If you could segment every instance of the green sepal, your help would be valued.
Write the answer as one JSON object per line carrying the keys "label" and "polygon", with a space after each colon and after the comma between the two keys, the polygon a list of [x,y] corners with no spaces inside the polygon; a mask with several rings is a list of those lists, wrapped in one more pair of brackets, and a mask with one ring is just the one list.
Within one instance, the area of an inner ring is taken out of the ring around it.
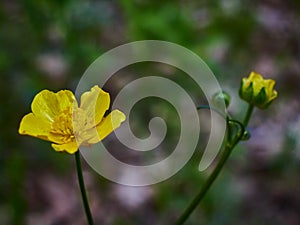
{"label": "green sepal", "polygon": [[264,104],[257,106],[257,107],[261,109],[265,109],[268,108],[273,101],[272,99],[271,101],[267,102]]}
{"label": "green sepal", "polygon": [[246,88],[245,89],[244,84],[242,80],[241,87],[239,93],[241,98],[250,103],[252,103],[253,97],[253,82],[251,82],[249,86]]}
{"label": "green sepal", "polygon": [[263,87],[258,94],[259,95],[254,96],[254,104],[258,107],[263,107],[264,105],[267,101],[267,96],[266,92],[265,87]]}

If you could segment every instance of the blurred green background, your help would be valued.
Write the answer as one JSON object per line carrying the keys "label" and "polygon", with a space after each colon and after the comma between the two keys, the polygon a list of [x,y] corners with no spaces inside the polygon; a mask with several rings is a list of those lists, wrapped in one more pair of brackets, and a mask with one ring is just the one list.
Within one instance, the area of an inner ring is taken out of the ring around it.
{"label": "blurred green background", "polygon": [[[57,91],[61,89],[75,90],[78,82],[84,71],[99,55],[112,48],[131,41],[150,39],[170,41],[188,48],[204,59],[218,79],[223,89],[232,95],[232,102],[229,111],[240,119],[243,115],[246,104],[238,99],[238,90],[241,78],[246,76],[253,70],[277,81],[278,98],[267,111],[256,110],[250,124],[251,140],[238,146],[216,183],[186,224],[230,225],[235,224],[258,225],[300,225],[300,88],[300,2],[275,0],[251,1],[225,0],[219,1],[175,0],[91,1],[69,0],[24,0],[16,1],[2,0],[0,4],[0,97],[1,101],[0,122],[0,225],[80,225],[86,224],[77,183],[73,156],[54,152],[48,142],[18,135],[17,130],[22,116],[29,112],[32,99],[42,89]],[[157,185],[141,188],[125,187],[108,181],[98,175],[84,162],[84,172],[95,223],[103,225],[137,225],[172,224],[196,193],[211,170],[200,173],[197,169],[203,145],[199,142],[199,148],[190,162],[177,174],[168,180]],[[154,74],[171,77],[203,104],[200,91],[188,80],[182,78],[179,71],[167,67],[144,63],[129,68],[113,77],[106,89],[114,96],[125,83],[137,78],[137,74],[150,75]],[[142,107],[137,105],[132,117],[137,121],[135,128],[137,135],[147,135],[147,123],[152,116],[161,113],[167,117],[169,132],[165,143],[166,151],[175,143],[178,130],[178,118],[169,104],[150,100],[141,103]],[[121,151],[111,138],[106,141],[117,154]]]}

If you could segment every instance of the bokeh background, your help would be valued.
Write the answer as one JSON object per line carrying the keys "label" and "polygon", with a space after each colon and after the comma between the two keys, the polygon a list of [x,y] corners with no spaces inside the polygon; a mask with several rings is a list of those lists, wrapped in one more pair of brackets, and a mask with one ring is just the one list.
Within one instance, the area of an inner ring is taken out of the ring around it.
{"label": "bokeh background", "polygon": [[[82,225],[86,223],[77,182],[73,155],[55,153],[47,142],[19,135],[17,131],[22,116],[29,112],[32,99],[42,89],[57,91],[61,89],[70,89],[74,91],[80,78],[86,69],[96,58],[109,49],[131,41],[150,39],[170,41],[188,48],[204,59],[218,79],[223,89],[232,95],[232,100],[229,111],[238,118],[242,118],[247,104],[238,99],[238,90],[241,78],[246,76],[253,70],[277,81],[276,88],[280,95],[268,110],[255,112],[250,124],[251,139],[237,147],[220,176],[201,204],[189,219],[187,225],[207,224],[212,225],[240,224],[253,225],[300,225],[300,101],[300,2],[289,0],[249,0],[241,1],[235,0],[205,1],[189,0],[121,0],[117,1],[101,0],[88,1],[78,0],[21,0],[2,0],[0,4],[0,98],[1,102],[0,119],[0,225]],[[102,178],[83,162],[85,178],[96,225],[137,225],[172,224],[196,193],[212,168],[201,173],[197,170],[202,148],[200,141],[199,148],[190,162],[177,174],[168,180],[153,186],[137,188],[118,185]],[[140,76],[159,75],[175,80],[187,90],[199,104],[204,102],[202,94],[192,81],[187,79],[177,70],[168,66],[143,63],[126,69],[113,77],[105,88],[114,97],[121,87]],[[161,151],[169,151],[177,140],[179,121],[173,108],[164,101],[146,99],[134,108],[130,118],[134,120],[133,128],[136,135],[147,136],[147,124],[152,115],[161,114],[167,118],[169,132]],[[128,162],[137,162],[140,155],[125,156],[115,138],[111,136],[105,141],[113,153]]]}

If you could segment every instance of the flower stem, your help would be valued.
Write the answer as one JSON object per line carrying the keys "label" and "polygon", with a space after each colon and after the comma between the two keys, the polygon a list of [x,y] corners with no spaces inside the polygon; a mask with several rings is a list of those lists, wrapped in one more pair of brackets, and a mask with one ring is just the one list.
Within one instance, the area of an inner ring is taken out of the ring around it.
{"label": "flower stem", "polygon": [[190,204],[179,218],[175,223],[174,225],[180,225],[184,224],[184,223],[195,209],[201,201],[215,180],[219,174],[227,160],[236,144],[237,144],[239,140],[234,143],[235,144],[230,145],[226,145],[226,146],[223,153],[221,158],[214,170],[206,181],[202,187],[200,191],[192,201]]}
{"label": "flower stem", "polygon": [[[225,148],[218,163],[213,171],[204,184],[201,188],[199,192],[188,206],[175,223],[174,225],[180,225],[184,224],[189,217],[199,204],[208,191],[215,180],[218,176],[230,155],[235,146],[238,144],[250,119],[253,111],[253,105],[249,105],[248,109],[243,122],[243,132],[238,132],[236,137],[234,138],[232,142],[228,139],[227,138],[227,143],[225,144]],[[231,135],[229,130],[228,136],[232,136]]]}
{"label": "flower stem", "polygon": [[244,118],[243,123],[244,127],[248,127],[247,126],[251,117],[252,113],[254,109],[254,105],[250,104],[249,103],[248,108],[246,114]]}
{"label": "flower stem", "polygon": [[88,222],[89,225],[94,225],[94,224],[91,212],[89,206],[88,200],[87,198],[85,186],[83,177],[81,163],[79,150],[75,153],[76,165],[78,180],[82,197],[83,202],[86,215]]}

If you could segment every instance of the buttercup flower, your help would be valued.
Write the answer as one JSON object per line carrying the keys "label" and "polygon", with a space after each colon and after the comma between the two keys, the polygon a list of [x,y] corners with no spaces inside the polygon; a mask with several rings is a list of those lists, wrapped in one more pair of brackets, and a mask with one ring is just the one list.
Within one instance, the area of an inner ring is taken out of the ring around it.
{"label": "buttercup flower", "polygon": [[65,151],[71,154],[75,153],[80,145],[89,145],[94,144],[102,140],[114,130],[119,127],[126,117],[120,110],[114,110],[108,115],[104,117],[105,112],[108,110],[110,103],[110,98],[109,94],[101,89],[97,86],[94,86],[91,90],[82,94],[79,106],[72,92],[68,90],[62,90],[56,93],[47,90],[43,90],[34,97],[31,107],[32,112],[24,116],[20,124],[19,133],[23,135],[27,135],[31,136],[52,142],[52,147],[57,151]]}
{"label": "buttercup flower", "polygon": [[275,81],[271,79],[264,79],[260,74],[253,72],[251,72],[248,78],[243,78],[241,84],[239,92],[239,94],[241,98],[249,103],[254,105],[261,109],[266,109],[277,96],[277,92],[274,89]]}

